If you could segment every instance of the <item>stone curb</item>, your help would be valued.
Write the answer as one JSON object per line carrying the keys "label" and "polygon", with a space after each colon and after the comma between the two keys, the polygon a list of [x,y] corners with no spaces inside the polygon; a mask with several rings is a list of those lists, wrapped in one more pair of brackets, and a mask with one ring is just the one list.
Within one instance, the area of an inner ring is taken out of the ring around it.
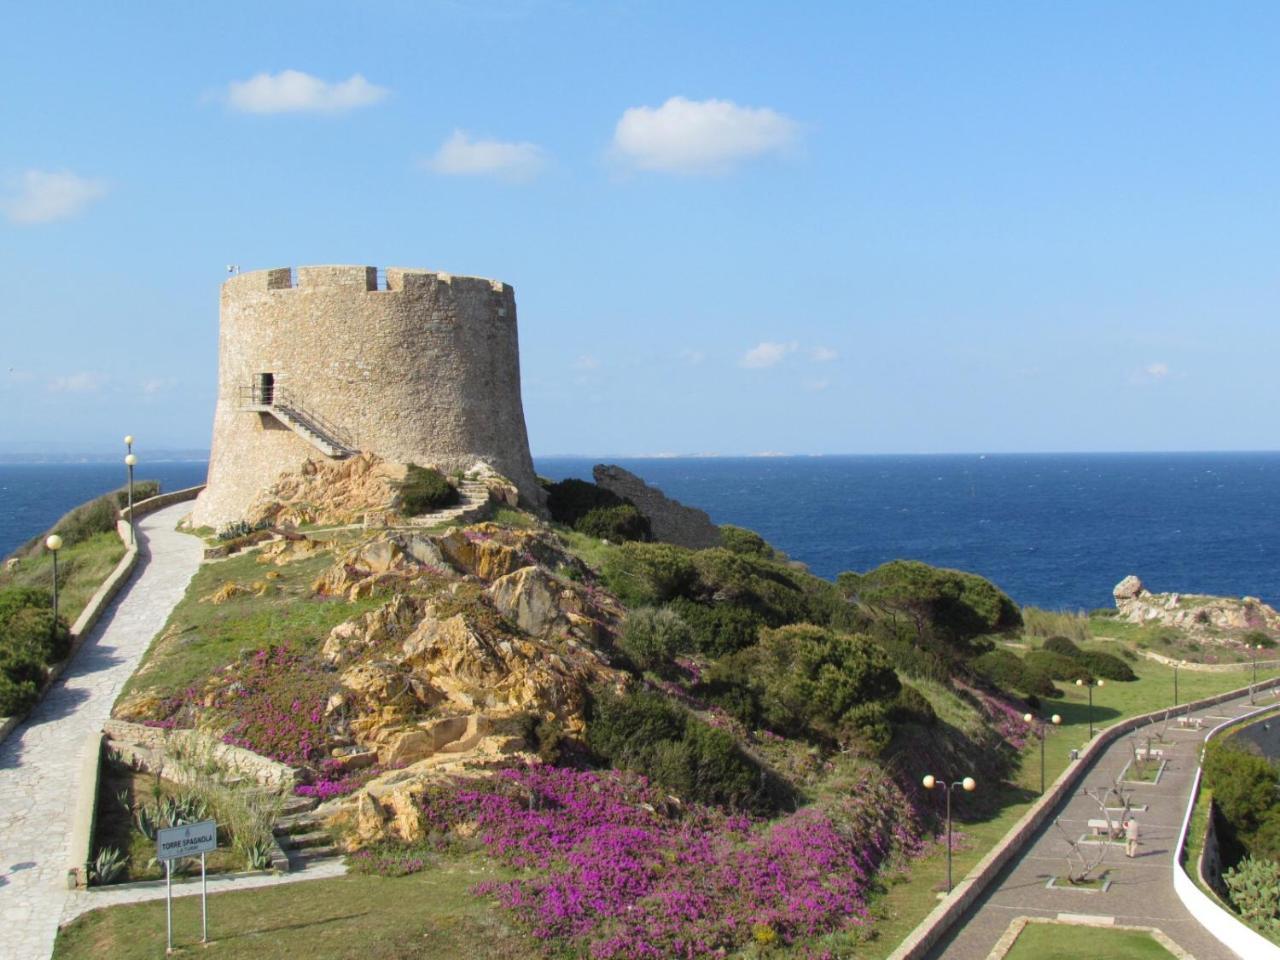
{"label": "stone curb", "polygon": [[[1280,948],[1245,923],[1198,887],[1184,868],[1185,847],[1191,819],[1199,794],[1203,772],[1202,767],[1198,766],[1174,851],[1172,866],[1174,891],[1188,911],[1212,936],[1238,955],[1253,960],[1280,960]],[[1249,722],[1276,709],[1273,704],[1261,707],[1240,717],[1225,721],[1212,729],[1205,737],[1204,745],[1227,730]],[[1201,859],[1197,864],[1198,871],[1203,860],[1203,850]]]}
{"label": "stone curb", "polygon": [[[1030,837],[1045,824],[1058,804],[1068,796],[1096,760],[1113,742],[1132,730],[1155,721],[1205,708],[1248,694],[1250,685],[1223,694],[1133,717],[1097,732],[1078,759],[1071,762],[1046,792],[1023,816],[953,890],[899,945],[886,960],[921,960],[938,941],[985,891]],[[1280,677],[1253,685],[1255,690],[1280,685]]]}

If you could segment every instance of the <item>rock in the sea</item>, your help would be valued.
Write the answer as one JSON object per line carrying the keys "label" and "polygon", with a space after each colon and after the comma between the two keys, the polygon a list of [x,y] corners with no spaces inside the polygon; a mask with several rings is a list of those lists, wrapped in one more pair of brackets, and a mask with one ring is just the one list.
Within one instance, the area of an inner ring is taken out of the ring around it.
{"label": "rock in the sea", "polygon": [[706,512],[684,505],[644,482],[641,478],[618,466],[601,464],[593,467],[593,476],[597,485],[631,502],[648,519],[653,536],[657,540],[694,549],[701,549],[719,546],[721,542],[719,530]]}
{"label": "rock in the sea", "polygon": [[1113,597],[1117,600],[1124,600],[1138,597],[1143,591],[1144,588],[1141,580],[1135,575],[1128,575],[1115,586],[1113,590]]}

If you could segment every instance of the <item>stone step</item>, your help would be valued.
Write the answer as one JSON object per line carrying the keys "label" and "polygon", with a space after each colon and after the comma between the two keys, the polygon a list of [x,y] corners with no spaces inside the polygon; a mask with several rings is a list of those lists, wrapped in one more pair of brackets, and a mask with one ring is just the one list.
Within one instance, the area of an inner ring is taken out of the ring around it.
{"label": "stone step", "polygon": [[290,864],[291,870],[295,870],[303,865],[319,861],[328,860],[341,856],[342,852],[338,846],[331,844],[327,846],[320,846],[302,849],[289,850]]}
{"label": "stone step", "polygon": [[333,838],[326,830],[317,830],[311,832],[286,834],[278,836],[279,843],[285,851],[321,849],[333,846]]}
{"label": "stone step", "polygon": [[303,812],[280,817],[274,825],[273,832],[278,836],[303,833],[322,828],[324,818],[317,816],[308,810]]}
{"label": "stone step", "polygon": [[315,809],[318,804],[318,798],[313,797],[293,796],[286,799],[282,808],[282,815],[286,817]]}

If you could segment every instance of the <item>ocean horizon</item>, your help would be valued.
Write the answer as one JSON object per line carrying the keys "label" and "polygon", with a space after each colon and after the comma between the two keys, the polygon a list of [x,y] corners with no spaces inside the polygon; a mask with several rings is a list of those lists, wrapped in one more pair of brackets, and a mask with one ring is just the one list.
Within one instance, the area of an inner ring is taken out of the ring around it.
{"label": "ocean horizon", "polygon": [[[618,463],[687,505],[706,510],[714,521],[751,528],[818,575],[830,578],[844,570],[864,571],[894,558],[908,558],[983,574],[1020,602],[1054,609],[1086,609],[1112,606],[1111,587],[1129,573],[1137,574],[1152,590],[1259,597],[1273,603],[1280,596],[1280,452],[1173,453],[894,454],[774,456],[534,457],[538,473],[551,479],[590,478],[594,463]],[[0,463],[0,490],[8,506],[0,518],[0,554],[6,554],[46,529],[70,508],[124,483],[125,471],[117,462]],[[136,478],[159,480],[167,491],[203,482],[206,460],[144,459]]]}

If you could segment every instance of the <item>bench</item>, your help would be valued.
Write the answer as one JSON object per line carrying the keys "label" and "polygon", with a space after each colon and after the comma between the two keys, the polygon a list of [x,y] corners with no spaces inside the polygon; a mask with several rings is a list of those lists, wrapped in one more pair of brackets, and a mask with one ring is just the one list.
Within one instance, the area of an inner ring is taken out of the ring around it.
{"label": "bench", "polygon": [[1163,758],[1164,754],[1164,750],[1159,748],[1152,748],[1138,747],[1135,752],[1138,758],[1142,759]]}
{"label": "bench", "polygon": [[1120,836],[1123,828],[1119,821],[1113,821],[1110,823],[1104,819],[1089,819],[1087,824],[1091,832],[1094,836],[1106,836],[1110,838]]}
{"label": "bench", "polygon": [[1178,718],[1179,725],[1184,728],[1193,727],[1196,729],[1202,729],[1204,724],[1203,718],[1195,717],[1191,717],[1183,715]]}

